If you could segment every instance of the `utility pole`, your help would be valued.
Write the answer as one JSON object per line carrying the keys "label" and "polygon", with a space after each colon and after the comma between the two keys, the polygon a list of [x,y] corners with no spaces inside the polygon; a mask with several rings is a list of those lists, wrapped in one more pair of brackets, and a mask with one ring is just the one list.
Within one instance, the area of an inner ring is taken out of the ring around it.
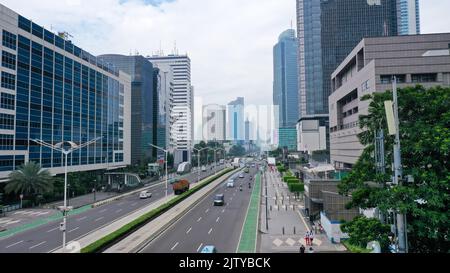
{"label": "utility pole", "polygon": [[[391,102],[385,102],[389,131],[389,135],[395,135],[394,150],[394,173],[393,182],[394,186],[401,186],[403,183],[403,171],[401,157],[401,152],[400,137],[399,126],[398,103],[397,84],[397,80],[395,76],[393,78],[393,103],[391,108]],[[408,253],[407,233],[406,224],[406,215],[401,213],[402,212],[397,211],[396,220],[397,233],[398,241],[398,249],[400,253]]]}

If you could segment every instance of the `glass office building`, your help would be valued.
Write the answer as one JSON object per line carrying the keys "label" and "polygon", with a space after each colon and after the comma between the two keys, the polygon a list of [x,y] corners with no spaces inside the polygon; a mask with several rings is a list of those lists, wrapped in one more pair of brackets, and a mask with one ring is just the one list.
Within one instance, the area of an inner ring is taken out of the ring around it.
{"label": "glass office building", "polygon": [[159,70],[153,68],[153,65],[144,56],[127,56],[114,54],[100,55],[99,59],[112,64],[122,71],[131,76],[131,106],[132,110],[131,129],[131,161],[133,165],[155,160],[157,151],[148,144],[158,145],[157,137],[159,108],[158,89],[158,80],[157,76]]}
{"label": "glass office building", "polygon": [[420,11],[419,0],[397,0],[398,32],[399,35],[415,35],[420,34],[421,30],[420,25]]}
{"label": "glass office building", "polygon": [[35,161],[56,174],[64,172],[63,155],[31,141],[36,138],[54,144],[65,141],[83,143],[102,136],[97,143],[68,155],[69,171],[83,171],[113,168],[128,165],[130,161],[129,147],[130,115],[130,77],[112,66],[104,63],[76,46],[69,41],[49,31],[0,4],[0,26],[2,63],[1,67],[0,144],[0,178],[4,178],[24,162]]}

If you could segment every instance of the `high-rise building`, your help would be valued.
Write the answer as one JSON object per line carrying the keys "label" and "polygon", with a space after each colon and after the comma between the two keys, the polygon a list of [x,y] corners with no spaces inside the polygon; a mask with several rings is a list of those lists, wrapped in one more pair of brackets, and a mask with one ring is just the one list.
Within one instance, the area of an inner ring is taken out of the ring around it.
{"label": "high-rise building", "polygon": [[[394,36],[398,34],[397,0],[330,0],[326,1],[308,0],[297,0],[297,6],[299,49],[299,94],[300,124],[304,119],[309,123],[316,118],[321,123],[325,123],[328,116],[328,98],[331,92],[330,78],[332,73],[336,68],[359,42],[363,37]],[[299,131],[299,147],[313,147],[302,141],[310,137],[302,137],[303,132]],[[298,129],[310,127],[298,125]],[[329,143],[329,137],[327,133],[327,143]],[[330,145],[326,144],[327,150]]]}
{"label": "high-rise building", "polygon": [[0,47],[2,56],[1,72],[0,137],[0,178],[6,178],[9,172],[16,170],[19,165],[29,161],[37,162],[55,174],[64,173],[64,163],[62,153],[39,145],[31,140],[39,139],[52,144],[69,141],[79,144],[101,137],[96,143],[68,155],[68,170],[76,172],[123,167],[131,163],[131,141],[130,137],[131,127],[131,77],[76,46],[70,41],[43,28],[0,4],[0,31],[2,43]]}
{"label": "high-rise building", "polygon": [[[298,86],[299,82],[298,65],[298,40],[294,29],[288,29],[279,36],[278,42],[274,47],[273,51],[274,69],[273,104],[278,107],[279,125],[279,130],[282,130],[291,132],[296,131],[296,125],[299,117],[298,100]],[[282,147],[287,146],[296,150],[297,142],[297,137],[290,134],[278,133],[279,142]]]}
{"label": "high-rise building", "polygon": [[147,58],[153,65],[163,71],[169,72],[173,84],[171,118],[172,122],[171,129],[171,136],[173,140],[173,146],[168,148],[174,148],[174,160],[176,165],[182,162],[190,162],[193,142],[193,100],[194,96],[193,91],[193,87],[191,83],[191,59],[186,55],[169,55],[167,56],[152,56]]}
{"label": "high-rise building", "polygon": [[239,97],[234,101],[230,102],[228,105],[228,119],[227,123],[229,128],[227,129],[228,133],[227,140],[231,140],[235,143],[242,143],[245,137],[244,132],[245,128],[244,127],[244,108],[245,106],[243,97]]}
{"label": "high-rise building", "polygon": [[226,140],[226,107],[221,105],[214,104],[210,104],[203,107],[203,139],[208,142],[209,141],[217,141],[222,142]]}
{"label": "high-rise building", "polygon": [[397,6],[398,28],[398,35],[415,35],[420,34],[420,13],[419,0],[397,0]]}
{"label": "high-rise building", "polygon": [[132,85],[131,90],[131,141],[131,160],[133,165],[147,162],[155,159],[155,151],[149,144],[157,144],[158,105],[159,101],[158,97],[157,82],[154,74],[154,70],[152,64],[147,59],[142,56],[128,56],[112,54],[108,55],[102,55],[98,57],[105,62],[110,63],[131,76]]}

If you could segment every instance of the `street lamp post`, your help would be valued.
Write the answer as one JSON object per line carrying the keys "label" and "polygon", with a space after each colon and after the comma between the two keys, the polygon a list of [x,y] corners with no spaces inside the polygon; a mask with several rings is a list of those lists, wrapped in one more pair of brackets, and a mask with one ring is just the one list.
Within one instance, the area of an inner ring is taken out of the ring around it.
{"label": "street lamp post", "polygon": [[200,179],[200,153],[204,150],[209,149],[208,147],[204,147],[206,148],[198,149],[194,148],[192,149],[198,152],[197,156],[198,162],[198,178],[197,183],[199,183]]}
{"label": "street lamp post", "polygon": [[168,195],[168,154],[169,150],[149,143],[149,145],[164,152],[165,154],[165,171],[166,183],[165,196],[167,199]]}
{"label": "street lamp post", "polygon": [[220,151],[226,152],[225,149],[221,148],[218,148],[214,150],[214,156],[215,170],[215,174],[217,174],[217,162],[216,155],[217,157],[217,152]]}
{"label": "street lamp post", "polygon": [[[64,195],[64,206],[59,208],[63,214],[63,222],[61,225],[61,229],[63,233],[63,252],[65,252],[66,246],[66,233],[67,213],[73,208],[67,207],[67,178],[68,168],[67,163],[68,159],[68,155],[75,151],[86,147],[97,142],[104,137],[99,137],[92,140],[82,144],[78,145],[71,141],[64,141],[53,145],[42,140],[38,139],[33,139],[31,140],[43,146],[54,150],[59,151],[64,154],[65,158],[65,172]],[[71,148],[66,149],[63,144],[69,144]]]}

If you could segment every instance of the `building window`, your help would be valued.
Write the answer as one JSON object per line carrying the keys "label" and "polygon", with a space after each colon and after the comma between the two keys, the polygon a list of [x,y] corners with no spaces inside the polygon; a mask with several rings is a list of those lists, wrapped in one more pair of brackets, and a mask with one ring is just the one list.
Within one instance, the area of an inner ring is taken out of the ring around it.
{"label": "building window", "polygon": [[412,74],[412,82],[415,83],[432,82],[436,82],[437,80],[437,74],[435,73],[429,73],[427,74]]}
{"label": "building window", "polygon": [[2,66],[10,69],[15,70],[16,68],[16,56],[13,54],[9,53],[5,51],[3,51],[2,54]]}
{"label": "building window", "polygon": [[8,73],[3,71],[1,75],[1,87],[4,88],[8,89],[15,90],[15,75],[11,74]]}
{"label": "building window", "polygon": [[367,92],[365,91],[369,90],[369,80],[365,81],[361,86],[361,92]]}
{"label": "building window", "polygon": [[12,135],[6,135],[0,134],[0,150],[13,150],[14,138],[14,136]]}
{"label": "building window", "polygon": [[17,36],[5,30],[3,30],[3,37],[2,42],[3,46],[7,47],[11,49],[16,50],[17,46],[16,47]]}
{"label": "building window", "polygon": [[1,93],[0,104],[0,108],[11,110],[14,110],[15,108],[15,96],[10,94],[5,93]]}
{"label": "building window", "polygon": [[380,76],[380,80],[381,84],[392,84],[393,80],[393,77],[395,76],[397,80],[397,83],[405,83],[406,81],[406,75],[402,74],[398,75],[383,75]]}
{"label": "building window", "polygon": [[18,27],[26,31],[27,32],[31,32],[31,21],[19,15],[18,22]]}
{"label": "building window", "polygon": [[13,130],[14,128],[14,116],[12,115],[0,113],[0,129],[9,130]]}

